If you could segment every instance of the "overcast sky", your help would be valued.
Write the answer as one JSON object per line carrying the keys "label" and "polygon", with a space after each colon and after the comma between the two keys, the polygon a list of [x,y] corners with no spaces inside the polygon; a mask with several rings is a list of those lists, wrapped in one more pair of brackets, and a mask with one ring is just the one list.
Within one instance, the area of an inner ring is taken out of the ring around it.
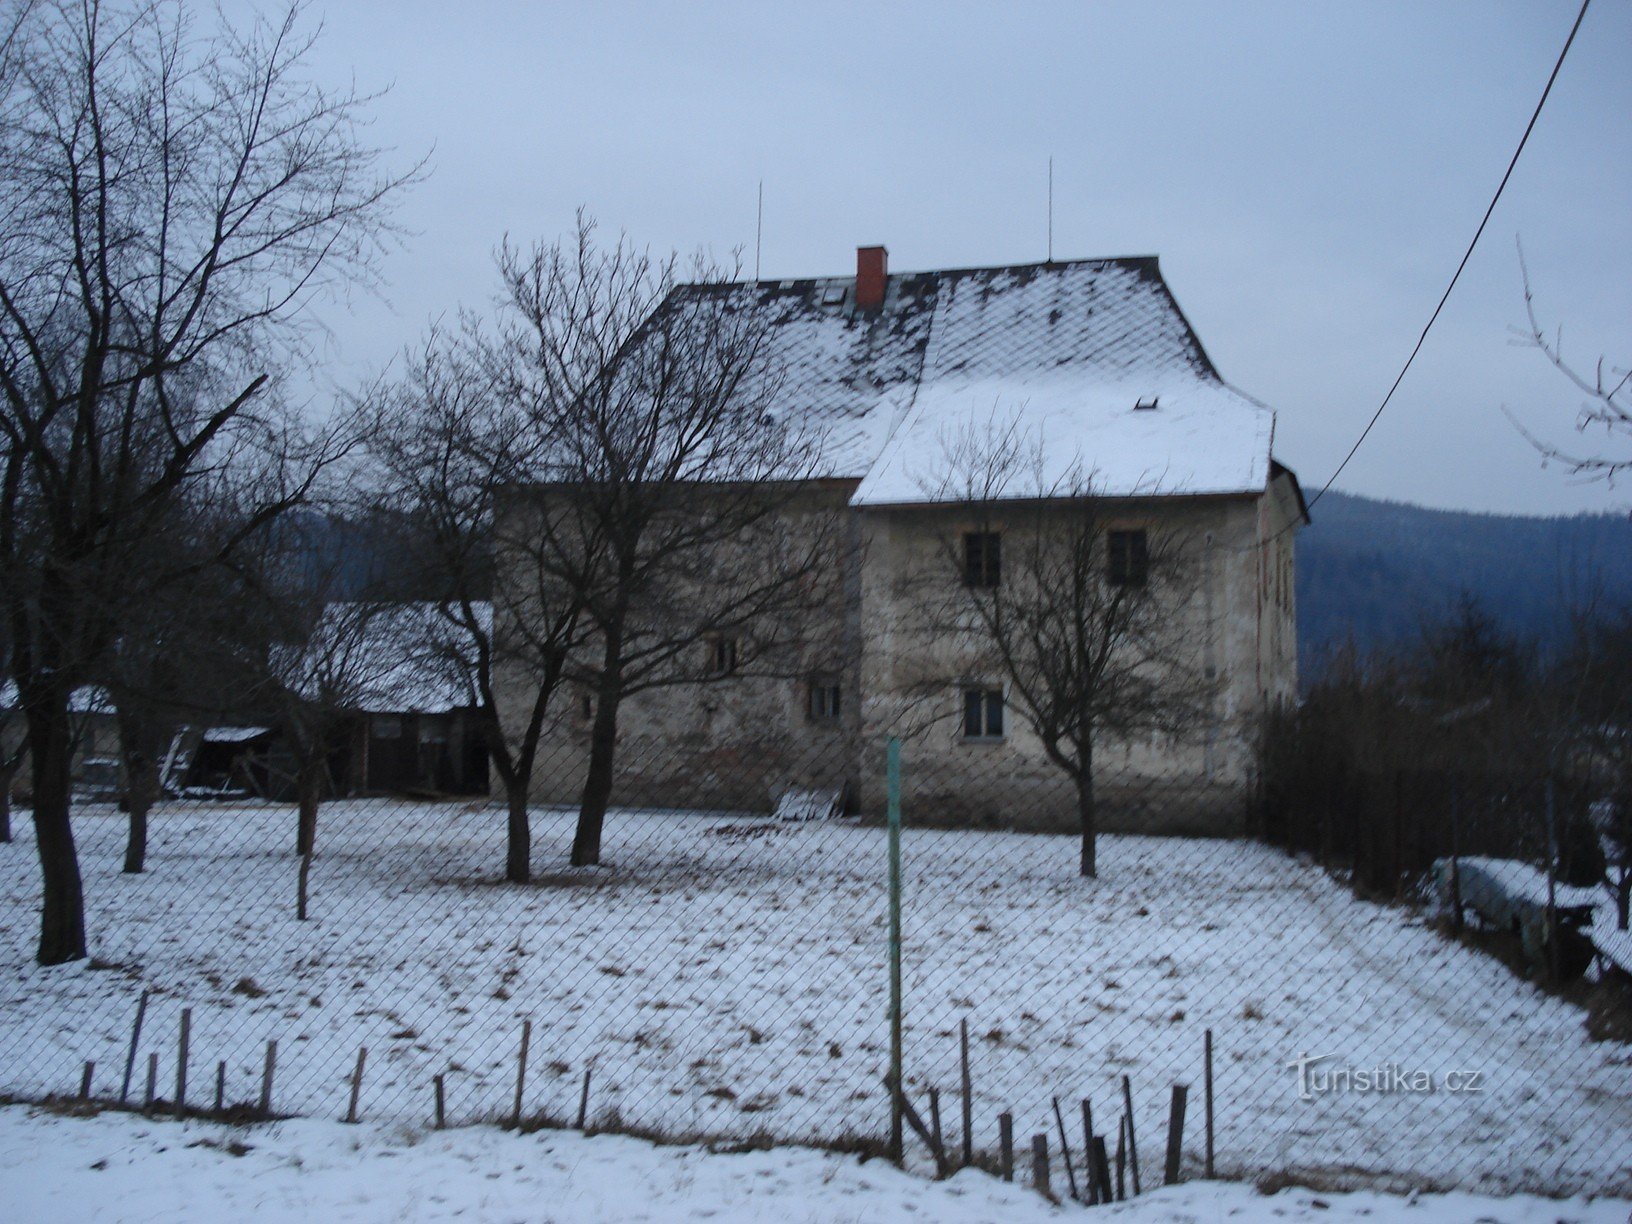
{"label": "overcast sky", "polygon": [[[328,309],[330,369],[344,382],[379,368],[439,314],[492,297],[492,250],[506,233],[523,242],[562,236],[578,206],[652,247],[754,252],[756,187],[764,179],[763,276],[770,278],[852,274],[857,244],[885,243],[893,271],[1041,261],[1046,255],[1046,162],[1053,155],[1055,258],[1153,254],[1224,378],[1278,410],[1277,453],[1314,493],[1328,478],[1393,380],[1461,256],[1521,134],[1576,12],[1576,1],[1374,4],[535,3],[330,0],[314,74],[391,90],[375,107],[374,139],[397,149],[399,165],[430,150],[431,172],[399,214],[414,235],[387,263],[384,299]],[[1541,465],[1501,409],[1566,442],[1581,396],[1511,333],[1525,318],[1515,238],[1521,235],[1541,313],[1580,363],[1632,361],[1632,0],[1596,0],[1504,199],[1417,365],[1337,489],[1446,507],[1533,513],[1632,509],[1632,486],[1580,485]]]}

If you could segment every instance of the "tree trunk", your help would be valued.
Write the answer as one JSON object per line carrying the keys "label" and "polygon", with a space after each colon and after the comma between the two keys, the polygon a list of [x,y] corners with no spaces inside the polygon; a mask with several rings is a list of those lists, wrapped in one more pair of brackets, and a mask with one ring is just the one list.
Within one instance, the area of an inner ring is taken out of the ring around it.
{"label": "tree trunk", "polygon": [[43,966],[83,959],[86,953],[82,883],[70,821],[71,793],[71,768],[74,737],[68,713],[68,694],[66,690],[24,697],[30,738],[33,788],[33,819],[43,884],[40,937],[36,959]]}
{"label": "tree trunk", "polygon": [[13,839],[11,820],[11,792],[16,770],[14,766],[0,767],[0,844],[10,843]]}
{"label": "tree trunk", "polygon": [[1086,878],[1097,878],[1096,844],[1097,822],[1097,801],[1091,764],[1085,764],[1075,777],[1081,834],[1080,875]]}
{"label": "tree trunk", "polygon": [[527,883],[530,879],[530,850],[531,842],[528,806],[527,780],[513,776],[505,782],[508,811],[507,829],[506,880],[515,883]]}
{"label": "tree trunk", "polygon": [[158,796],[160,761],[156,746],[159,736],[153,726],[140,716],[121,713],[118,720],[125,777],[124,800],[128,815],[127,843],[123,871],[132,874],[143,873],[147,848],[148,816]]}
{"label": "tree trunk", "polygon": [[303,759],[298,768],[296,785],[298,810],[296,854],[308,858],[315,852],[315,835],[321,798],[325,761],[319,757],[315,759]]}
{"label": "tree trunk", "polygon": [[615,685],[604,685],[598,699],[592,731],[590,756],[570,862],[572,866],[599,865],[605,816],[613,785],[617,728],[618,697]]}

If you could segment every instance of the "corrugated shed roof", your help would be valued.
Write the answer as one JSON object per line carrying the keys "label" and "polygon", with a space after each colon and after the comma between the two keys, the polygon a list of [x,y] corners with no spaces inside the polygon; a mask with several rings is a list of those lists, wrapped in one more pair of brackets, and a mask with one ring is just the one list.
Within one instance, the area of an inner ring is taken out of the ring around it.
{"label": "corrugated shed roof", "polygon": [[[852,277],[683,288],[678,291],[728,294],[740,308],[764,312],[774,337],[771,361],[782,377],[778,401],[796,424],[820,438],[820,475],[860,480],[854,504],[882,505],[944,500],[954,495],[944,459],[956,434],[995,421],[1011,425],[1048,459],[1047,468],[1010,483],[1007,496],[1044,495],[1072,470],[1088,474],[1096,491],[1110,496],[1260,492],[1268,481],[1273,412],[1223,383],[1165,284],[1154,256],[892,275],[880,310],[862,312],[854,307]],[[1154,411],[1135,407],[1155,400]]]}

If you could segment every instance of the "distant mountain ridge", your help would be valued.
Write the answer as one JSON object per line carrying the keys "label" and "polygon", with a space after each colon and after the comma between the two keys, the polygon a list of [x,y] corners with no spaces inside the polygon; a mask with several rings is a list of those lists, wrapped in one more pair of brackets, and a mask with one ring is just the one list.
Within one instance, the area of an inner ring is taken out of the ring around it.
{"label": "distant mountain ridge", "polygon": [[1440,510],[1331,492],[1312,509],[1313,523],[1297,537],[1297,578],[1300,660],[1305,676],[1326,650],[1350,637],[1362,648],[1410,640],[1424,622],[1444,613],[1464,592],[1471,594],[1509,630],[1548,646],[1559,643],[1567,629],[1565,609],[1581,599],[1595,580],[1609,603],[1632,604],[1632,521],[1622,513],[1541,518]]}

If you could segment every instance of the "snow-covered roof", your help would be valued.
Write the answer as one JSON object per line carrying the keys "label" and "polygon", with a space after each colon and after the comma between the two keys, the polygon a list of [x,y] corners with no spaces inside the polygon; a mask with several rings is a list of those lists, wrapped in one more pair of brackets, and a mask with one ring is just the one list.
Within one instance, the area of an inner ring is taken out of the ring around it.
{"label": "snow-covered roof", "polygon": [[1006,482],[1004,497],[1047,496],[1074,472],[1086,477],[1095,492],[1110,496],[1255,493],[1269,480],[1274,412],[1222,382],[1163,280],[1154,256],[891,275],[881,309],[856,309],[853,277],[684,287],[678,293],[726,294],[737,308],[762,312],[773,334],[771,364],[779,373],[784,410],[820,442],[819,475],[860,480],[852,504],[877,506],[959,499],[949,458],[958,438],[998,423],[1047,460]]}
{"label": "snow-covered roof", "polygon": [[271,733],[272,728],[256,726],[219,726],[205,729],[202,733],[202,741],[208,743],[243,743]]}
{"label": "snow-covered roof", "polygon": [[[69,711],[73,714],[112,714],[115,708],[107,690],[99,686],[86,685],[73,690],[69,699]],[[0,683],[0,710],[19,710],[19,691],[15,682],[10,680]]]}

